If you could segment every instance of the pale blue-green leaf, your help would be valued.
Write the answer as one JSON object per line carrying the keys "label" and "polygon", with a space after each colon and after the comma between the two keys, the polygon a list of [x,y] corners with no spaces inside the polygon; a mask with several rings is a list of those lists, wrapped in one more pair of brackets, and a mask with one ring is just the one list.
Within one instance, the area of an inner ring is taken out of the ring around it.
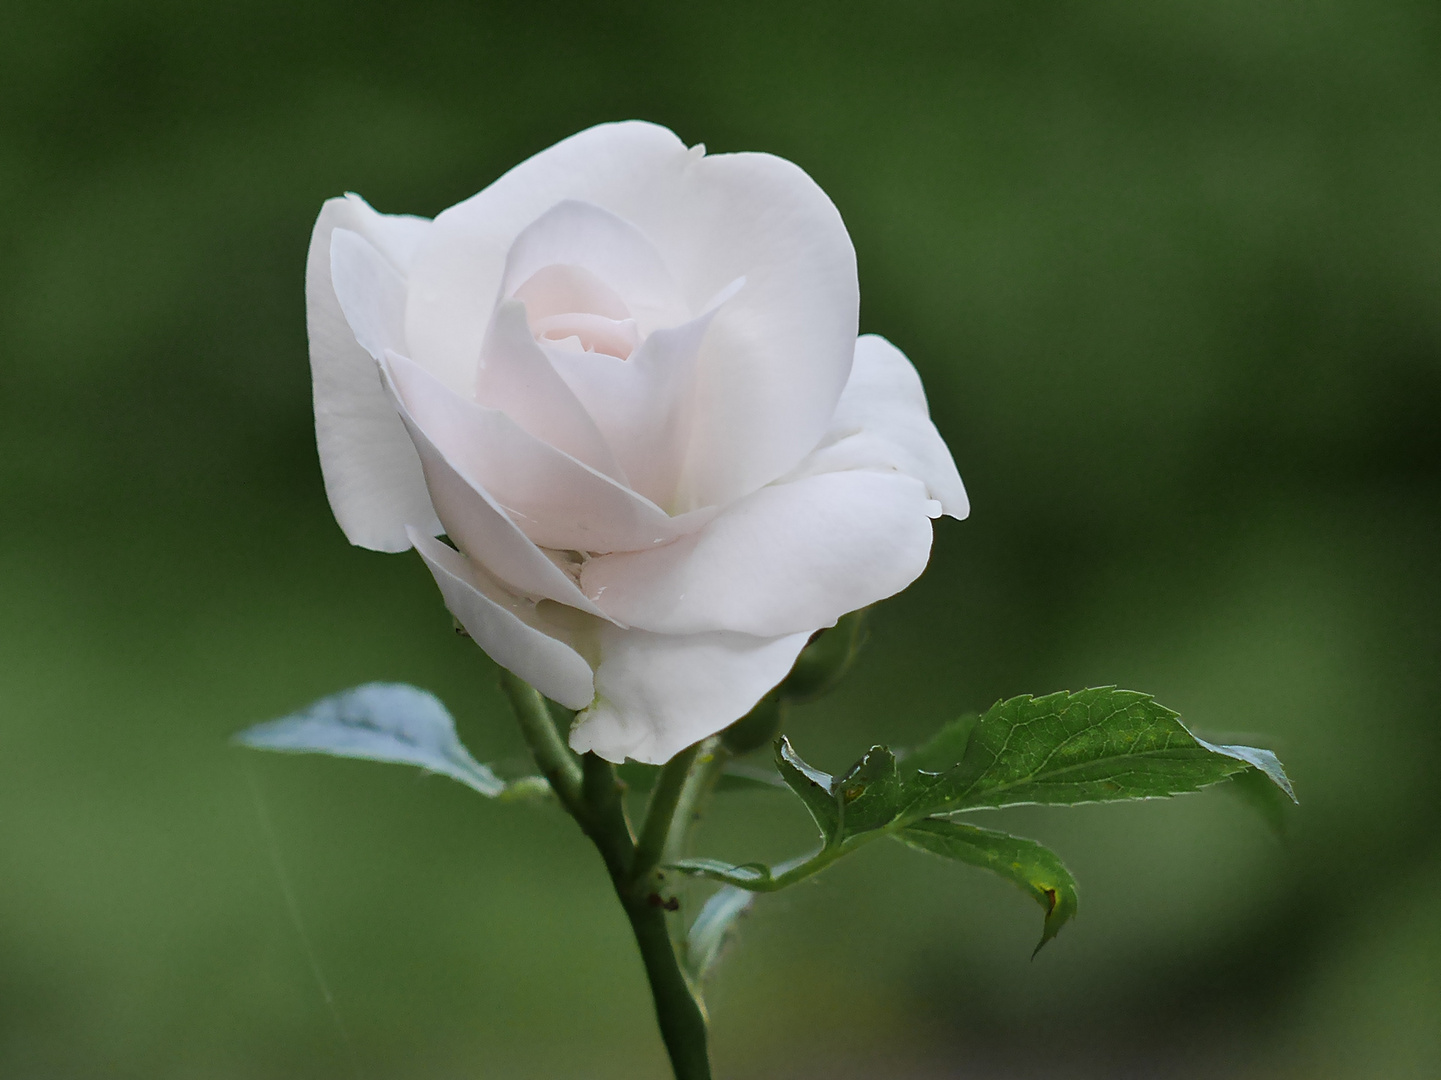
{"label": "pale blue-green leaf", "polygon": [[1198,744],[1209,749],[1213,752],[1245,762],[1253,767],[1254,771],[1259,772],[1288,797],[1292,803],[1298,803],[1292,784],[1276,754],[1266,749],[1242,745],[1222,744],[1213,744],[1199,738],[1195,738]]}
{"label": "pale blue-green leaf", "polygon": [[697,981],[701,981],[710,973],[733,932],[736,920],[746,912],[754,899],[755,893],[732,885],[724,885],[708,898],[687,932],[684,955],[688,972]]}
{"label": "pale blue-green leaf", "polygon": [[752,891],[765,891],[773,879],[771,869],[763,863],[751,863],[738,865],[710,858],[687,858],[668,864],[668,868],[695,877],[700,877]]}
{"label": "pale blue-green leaf", "polygon": [[451,714],[433,694],[406,684],[370,683],[321,699],[298,713],[249,728],[235,736],[235,742],[251,747],[293,753],[320,753],[335,756],[412,765],[452,778],[491,798],[502,794],[506,785],[490,769],[476,761],[459,741]]}

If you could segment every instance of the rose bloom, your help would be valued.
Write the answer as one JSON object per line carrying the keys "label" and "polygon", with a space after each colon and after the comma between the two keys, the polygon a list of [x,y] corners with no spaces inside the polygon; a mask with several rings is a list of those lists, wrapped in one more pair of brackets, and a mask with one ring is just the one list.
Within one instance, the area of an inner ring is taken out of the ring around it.
{"label": "rose bloom", "polygon": [[318,446],[328,499],[349,541],[377,551],[418,550],[456,618],[495,661],[577,714],[570,746],[611,759],[658,763],[738,719],[786,675],[808,638],[846,613],[904,589],[929,560],[933,517],[967,515],[967,496],[949,452],[930,420],[919,377],[905,356],[881,336],[857,336],[859,295],[854,250],[835,205],[798,166],[765,153],[707,155],[658,125],[630,122],[592,127],[525,161],[484,190],[432,219],[379,214],[355,194],[324,203],[309,247],[306,292]]}

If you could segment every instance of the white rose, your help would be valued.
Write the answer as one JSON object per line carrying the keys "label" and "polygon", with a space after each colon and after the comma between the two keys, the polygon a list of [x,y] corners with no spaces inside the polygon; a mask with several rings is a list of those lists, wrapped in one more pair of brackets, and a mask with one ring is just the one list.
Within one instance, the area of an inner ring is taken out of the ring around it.
{"label": "white rose", "polygon": [[846,613],[904,589],[927,565],[934,516],[965,517],[968,500],[952,458],[930,420],[918,375],[897,348],[873,334],[857,339],[858,288],[853,247],[835,206],[799,167],[757,152],[708,156],[661,127],[633,121],[590,128],[537,155],[433,220],[378,214],[355,194],[325,202],[313,233],[307,268],[307,304],[319,452],[330,506],[350,542],[379,551],[419,550],[455,616],[493,659],[578,714],[570,745],[612,759],[658,763],[742,716],[786,674],[809,636]]}

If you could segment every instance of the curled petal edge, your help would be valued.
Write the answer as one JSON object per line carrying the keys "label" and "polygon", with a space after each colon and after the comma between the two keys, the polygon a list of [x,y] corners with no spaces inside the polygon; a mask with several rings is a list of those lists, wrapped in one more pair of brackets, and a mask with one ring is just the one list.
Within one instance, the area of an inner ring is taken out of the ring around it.
{"label": "curled petal edge", "polygon": [[487,579],[459,553],[439,541],[412,529],[408,537],[427,565],[449,609],[486,654],[503,667],[525,680],[546,696],[571,709],[585,709],[594,699],[594,680],[591,666],[576,648],[562,637],[579,638],[585,628],[563,627],[557,619],[548,619],[539,607],[509,593],[499,583]]}
{"label": "curled petal edge", "polygon": [[399,552],[410,547],[405,528],[412,525],[432,534],[442,531],[424,482],[418,456],[379,381],[371,355],[358,343],[343,311],[332,280],[332,236],[337,229],[347,230],[366,240],[397,273],[401,272],[432,223],[423,219],[379,214],[356,195],[326,200],[314,226],[306,266],[306,305],[317,445],[327,497],[338,524],[351,543],[376,551]]}
{"label": "curled petal edge", "polygon": [[592,751],[609,761],[620,762],[627,758],[660,765],[690,744],[717,733],[745,714],[789,672],[812,630],[768,639],[726,632],[691,635],[659,635],[602,624],[599,629],[600,661],[595,673],[596,695],[594,702],[576,717],[569,744],[578,752]]}

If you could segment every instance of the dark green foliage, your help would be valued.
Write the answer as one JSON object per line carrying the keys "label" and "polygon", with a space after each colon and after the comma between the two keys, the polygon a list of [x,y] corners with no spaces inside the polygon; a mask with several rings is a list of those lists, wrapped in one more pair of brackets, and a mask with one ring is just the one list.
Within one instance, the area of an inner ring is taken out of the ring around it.
{"label": "dark green foliage", "polygon": [[832,792],[834,777],[810,766],[796,754],[788,739],[783,736],[776,743],[775,761],[781,776],[786,783],[802,800],[821,832],[822,837],[828,845],[839,839],[840,823],[840,812]]}
{"label": "dark green foliage", "polygon": [[773,891],[808,877],[868,841],[887,834],[912,846],[993,871],[1025,889],[1047,912],[1042,946],[1076,913],[1075,884],[1057,856],[1035,842],[952,820],[949,814],[1021,804],[1072,805],[1083,803],[1156,798],[1192,792],[1233,778],[1267,789],[1270,801],[1295,800],[1290,783],[1274,753],[1252,747],[1211,744],[1194,736],[1173,712],[1142,693],[1107,687],[1000,701],[981,717],[964,717],[949,724],[910,756],[899,761],[887,747],[874,746],[844,773],[834,777],[807,764],[784,736],[776,741],[775,762],[782,779],[802,801],[819,829],[822,845],[814,855],[773,868],[759,863],[735,865],[711,859],[686,859],[673,864],[680,871],[751,891]]}
{"label": "dark green foliage", "polygon": [[1142,693],[1105,687],[1034,698],[1026,694],[994,705],[973,728],[961,759],[951,768],[938,771],[931,784],[919,777],[913,809],[934,813],[1029,803],[1057,805],[1162,797],[1195,791],[1249,768],[1259,768],[1290,796],[1290,784],[1273,753],[1255,748],[1213,745],[1191,735],[1176,714]]}
{"label": "dark green foliage", "polygon": [[1077,894],[1074,879],[1058,857],[1048,849],[1033,841],[951,820],[927,819],[900,829],[895,835],[905,844],[934,854],[989,870],[1019,886],[1041,906],[1045,916],[1042,937],[1036,948],[1037,953],[1076,914]]}

